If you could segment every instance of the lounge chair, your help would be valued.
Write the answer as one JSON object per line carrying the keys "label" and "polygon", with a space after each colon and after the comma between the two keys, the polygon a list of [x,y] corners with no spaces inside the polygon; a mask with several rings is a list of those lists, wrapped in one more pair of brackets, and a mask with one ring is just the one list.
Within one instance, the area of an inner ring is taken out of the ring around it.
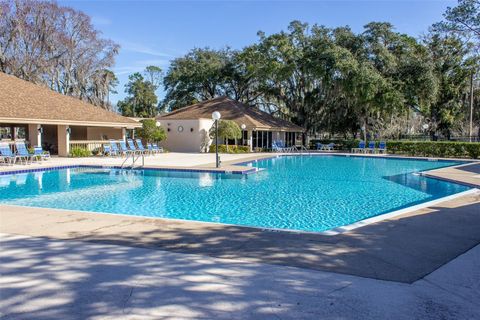
{"label": "lounge chair", "polygon": [[322,143],[316,143],[316,150],[323,150],[324,146]]}
{"label": "lounge chair", "polygon": [[143,145],[142,141],[140,139],[136,139],[135,141],[137,146],[138,151],[143,154],[148,154],[149,152]]}
{"label": "lounge chair", "polygon": [[12,165],[15,163],[18,158],[19,157],[12,152],[8,143],[0,143],[0,155],[2,159],[2,161],[8,165],[8,164]]}
{"label": "lounge chair", "polygon": [[290,147],[286,147],[284,143],[284,141],[280,140],[278,141],[277,142],[277,146],[280,152],[292,152],[296,149],[295,148],[294,146]]}
{"label": "lounge chair", "polygon": [[117,144],[115,140],[110,140],[110,152],[112,156],[116,156],[120,155],[120,151]]}
{"label": "lounge chair", "polygon": [[126,155],[128,155],[129,154],[134,152],[132,151],[128,148],[126,143],[124,142],[126,141],[120,140],[119,142],[120,148],[120,152]]}
{"label": "lounge chair", "polygon": [[29,160],[30,160],[30,164],[36,156],[34,153],[30,153],[26,147],[24,142],[15,142],[17,156],[22,162],[22,158],[24,160],[27,165]]}
{"label": "lounge chair", "polygon": [[41,146],[38,146],[34,147],[34,155],[37,159],[42,160],[46,160],[50,159],[50,154],[48,151],[44,151],[42,147]]}
{"label": "lounge chair", "polygon": [[358,147],[356,148],[352,148],[352,153],[356,153],[358,152],[365,153],[365,141],[360,141]]}
{"label": "lounge chair", "polygon": [[150,143],[148,143],[146,144],[148,152],[153,155],[157,153],[158,152],[154,150],[152,144]]}
{"label": "lounge chair", "polygon": [[386,142],[384,141],[380,141],[379,146],[377,150],[379,153],[383,153],[385,154],[387,153],[387,149]]}
{"label": "lounge chair", "polygon": [[163,153],[164,151],[163,147],[160,147],[155,143],[152,144],[153,150],[154,150],[159,153]]}
{"label": "lounge chair", "polygon": [[275,152],[281,152],[281,148],[277,145],[277,141],[273,141],[272,144],[272,151]]}
{"label": "lounge chair", "polygon": [[134,153],[132,154],[141,153],[136,147],[132,139],[127,139],[128,146],[129,148],[129,152]]}
{"label": "lounge chair", "polygon": [[328,145],[324,145],[323,148],[323,150],[330,151],[334,150],[334,148],[335,144],[333,143],[329,143]]}
{"label": "lounge chair", "polygon": [[376,153],[376,145],[375,141],[370,141],[368,145],[368,148],[365,149],[365,152]]}
{"label": "lounge chair", "polygon": [[111,146],[112,145],[106,144],[104,145],[103,146],[103,156],[113,156],[113,154]]}

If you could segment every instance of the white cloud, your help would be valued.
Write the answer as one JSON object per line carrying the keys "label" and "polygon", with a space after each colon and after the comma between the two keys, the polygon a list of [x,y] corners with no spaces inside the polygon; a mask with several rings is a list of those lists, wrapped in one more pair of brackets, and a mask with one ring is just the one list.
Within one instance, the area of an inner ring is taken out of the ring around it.
{"label": "white cloud", "polygon": [[120,41],[120,42],[122,49],[133,52],[149,55],[161,57],[173,57],[172,55],[165,52],[159,50],[150,46],[144,45],[143,44],[126,41]]}
{"label": "white cloud", "polygon": [[137,72],[142,72],[148,66],[154,65],[157,66],[162,67],[163,70],[165,70],[169,63],[169,59],[164,58],[166,59],[153,59],[139,60],[133,61],[132,65],[126,66],[122,66],[115,68],[114,69],[115,74],[120,75],[129,74]]}

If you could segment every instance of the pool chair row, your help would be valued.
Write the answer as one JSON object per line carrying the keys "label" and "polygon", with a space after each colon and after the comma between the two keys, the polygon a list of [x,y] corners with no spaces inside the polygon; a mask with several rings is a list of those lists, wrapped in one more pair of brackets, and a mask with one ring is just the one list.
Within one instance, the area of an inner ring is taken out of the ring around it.
{"label": "pool chair row", "polygon": [[296,151],[296,148],[293,146],[287,147],[284,143],[283,141],[279,140],[277,141],[272,141],[272,151],[277,152],[292,152]]}
{"label": "pool chair row", "polygon": [[352,153],[373,153],[371,154],[378,153],[382,153],[386,154],[387,152],[386,142],[384,141],[380,141],[377,148],[376,143],[375,141],[370,141],[367,147],[365,141],[360,141],[358,147],[356,148],[352,148]]}
{"label": "pool chair row", "polygon": [[327,151],[333,151],[335,146],[335,144],[334,143],[324,144],[320,143],[316,143],[316,150]]}
{"label": "pool chair row", "polygon": [[16,141],[14,147],[15,145],[15,150],[13,151],[9,144],[5,142],[0,143],[0,164],[13,165],[17,163],[28,165],[35,161],[39,161],[46,160],[50,158],[50,154],[48,151],[44,151],[41,146],[37,146],[33,148],[33,152],[30,152],[23,141]]}
{"label": "pool chair row", "polygon": [[164,152],[163,148],[158,146],[156,143],[147,143],[145,148],[141,140],[136,138],[135,142],[131,139],[127,139],[127,142],[120,140],[119,141],[111,140],[109,144],[103,145],[103,156],[125,156],[133,154],[136,155],[153,155]]}

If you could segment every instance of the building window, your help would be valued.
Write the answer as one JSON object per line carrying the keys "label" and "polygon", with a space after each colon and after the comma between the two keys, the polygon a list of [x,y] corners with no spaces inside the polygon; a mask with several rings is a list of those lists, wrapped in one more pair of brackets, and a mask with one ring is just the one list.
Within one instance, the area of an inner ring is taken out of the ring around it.
{"label": "building window", "polygon": [[26,131],[25,127],[14,127],[15,135],[15,139],[26,139]]}
{"label": "building window", "polygon": [[12,134],[11,127],[0,127],[0,139],[11,140],[12,140]]}

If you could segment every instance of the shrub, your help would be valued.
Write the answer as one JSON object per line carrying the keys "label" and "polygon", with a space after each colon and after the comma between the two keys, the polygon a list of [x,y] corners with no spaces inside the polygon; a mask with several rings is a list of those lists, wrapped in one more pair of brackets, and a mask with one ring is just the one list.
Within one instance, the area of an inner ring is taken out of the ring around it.
{"label": "shrub", "polygon": [[[228,145],[228,152],[227,151],[227,146],[223,144],[220,145],[218,145],[218,149],[219,153],[250,153],[250,150],[248,146],[246,146]],[[210,145],[209,150],[210,153],[215,153],[215,144],[211,144],[213,145]]]}
{"label": "shrub", "polygon": [[76,147],[74,148],[72,148],[70,152],[71,157],[88,157],[92,155],[92,153],[88,150],[84,148]]}

